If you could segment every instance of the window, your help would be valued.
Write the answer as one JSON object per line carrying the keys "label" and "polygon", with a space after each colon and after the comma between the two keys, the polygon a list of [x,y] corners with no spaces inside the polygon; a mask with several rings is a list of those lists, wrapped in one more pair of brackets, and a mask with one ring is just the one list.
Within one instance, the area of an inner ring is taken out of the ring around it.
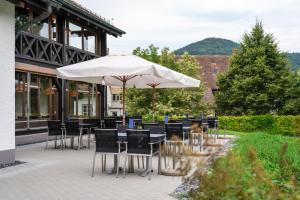
{"label": "window", "polygon": [[88,104],[82,104],[82,115],[87,116],[88,114]]}
{"label": "window", "polygon": [[113,97],[113,101],[120,101],[121,100],[121,96],[118,94],[113,94],[112,99]]}
{"label": "window", "polygon": [[[58,105],[58,92],[56,88],[52,83],[52,78],[45,76],[38,75],[29,73],[19,72],[15,72],[15,116],[16,120],[25,121],[29,115],[29,119],[58,119],[57,113]],[[30,83],[28,88],[27,76],[30,78]],[[29,99],[27,98],[29,94]]]}
{"label": "window", "polygon": [[68,26],[69,30],[68,29],[69,33],[69,45],[80,49],[84,49],[82,47],[82,28],[80,26],[76,25],[73,23],[69,22],[69,28]]}
{"label": "window", "polygon": [[97,90],[97,89],[96,85],[89,84],[80,82],[70,81],[69,82],[69,87],[68,91],[69,95],[69,102],[68,100],[69,108],[68,117],[70,118],[85,117],[95,117],[99,116],[100,113],[98,111],[100,107],[99,103],[100,99],[100,97],[99,99],[100,94]]}
{"label": "window", "polygon": [[84,50],[87,51],[94,53],[95,53],[95,48],[96,40],[95,33],[92,32],[86,29],[84,29],[84,39],[83,37],[84,43]]}
{"label": "window", "polygon": [[15,74],[15,119],[18,120],[26,120],[27,116],[26,108],[27,108],[27,73],[17,72]]}
{"label": "window", "polygon": [[96,53],[96,36],[95,32],[92,31],[79,25],[72,22],[66,22],[67,32],[66,43],[67,45],[75,47],[82,50],[91,52],[92,53]]}
{"label": "window", "polygon": [[29,29],[25,30],[24,30],[23,26],[29,22],[29,9],[27,9],[16,7],[15,10],[15,27],[17,31],[29,31]]}

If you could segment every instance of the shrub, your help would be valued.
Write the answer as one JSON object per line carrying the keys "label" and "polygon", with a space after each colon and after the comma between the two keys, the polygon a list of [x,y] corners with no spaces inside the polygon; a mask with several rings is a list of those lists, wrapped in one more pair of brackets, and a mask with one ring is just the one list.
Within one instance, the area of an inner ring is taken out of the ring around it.
{"label": "shrub", "polygon": [[300,135],[300,116],[285,116],[263,115],[257,115],[255,116],[221,116],[217,119],[219,119],[219,128],[229,130],[246,132],[259,131],[275,134],[289,135],[291,136]]}
{"label": "shrub", "polygon": [[199,175],[200,182],[201,184],[196,193],[192,194],[193,199],[201,199],[206,200],[215,199],[230,200],[249,199],[247,200],[282,199],[292,200],[300,199],[300,191],[299,184],[295,178],[294,174],[291,171],[286,158],[285,155],[287,149],[287,145],[284,145],[279,152],[280,159],[281,165],[280,163],[281,170],[289,173],[285,173],[284,180],[280,177],[275,181],[270,174],[265,170],[254,149],[253,148],[249,148],[245,156],[234,151],[230,153],[225,157],[217,160],[212,167],[211,173]]}

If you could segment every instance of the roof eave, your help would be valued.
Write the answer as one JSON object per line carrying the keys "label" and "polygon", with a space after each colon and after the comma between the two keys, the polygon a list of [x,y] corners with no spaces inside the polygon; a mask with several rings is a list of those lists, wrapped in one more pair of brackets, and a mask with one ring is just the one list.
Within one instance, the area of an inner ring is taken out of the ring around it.
{"label": "roof eave", "polygon": [[[82,18],[87,21],[97,26],[102,28],[109,34],[114,36],[115,37],[121,36],[124,34],[126,34],[126,32],[104,21],[97,17],[97,18],[86,11],[87,10],[81,9],[67,1],[61,0],[51,0],[53,1],[62,3],[62,9],[73,14],[78,16],[78,17]],[[80,14],[80,15],[78,14],[79,12]]]}

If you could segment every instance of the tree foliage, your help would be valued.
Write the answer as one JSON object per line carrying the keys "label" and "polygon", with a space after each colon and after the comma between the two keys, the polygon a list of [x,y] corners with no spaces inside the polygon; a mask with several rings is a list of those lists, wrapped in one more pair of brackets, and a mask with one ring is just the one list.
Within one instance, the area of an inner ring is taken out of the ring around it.
{"label": "tree foliage", "polygon": [[283,107],[283,111],[281,111],[285,114],[292,114],[297,115],[295,114],[300,114],[300,69],[294,74],[293,75],[293,79],[292,86],[289,90],[288,93],[288,97],[286,102],[284,106]]}
{"label": "tree foliage", "polygon": [[262,23],[257,21],[251,32],[244,34],[240,47],[231,57],[230,60],[229,70],[224,74],[219,77],[218,82],[219,90],[216,95],[216,100],[218,111],[223,114],[232,115],[236,115],[249,114],[253,115],[262,114],[266,114],[274,112],[281,112],[288,98],[290,89],[292,82],[292,77],[288,68],[288,62],[286,56],[282,53],[280,51],[273,35],[264,32]]}
{"label": "tree foliage", "polygon": [[[172,114],[179,114],[196,113],[198,114],[205,109],[205,105],[201,101],[203,93],[202,86],[197,88],[173,89],[156,89],[156,102],[155,111],[157,115]],[[142,49],[139,47],[133,50],[133,54],[141,57],[145,59],[162,65],[171,69],[195,78],[199,79],[200,76],[198,63],[191,55],[185,54],[180,58],[176,58],[175,54],[170,52],[168,48],[163,48],[159,53],[159,48],[154,46],[155,45],[150,45],[147,49]],[[127,90],[127,99],[126,103],[127,107],[128,114],[140,114],[144,115],[148,114],[152,114],[152,89],[142,89],[132,88]]]}

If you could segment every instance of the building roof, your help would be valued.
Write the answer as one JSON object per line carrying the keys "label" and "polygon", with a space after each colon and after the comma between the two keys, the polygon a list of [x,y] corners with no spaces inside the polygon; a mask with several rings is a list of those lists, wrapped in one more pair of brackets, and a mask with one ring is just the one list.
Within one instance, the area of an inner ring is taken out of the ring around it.
{"label": "building roof", "polygon": [[111,21],[99,15],[87,8],[83,6],[74,0],[52,0],[50,1],[57,2],[58,2],[62,4],[62,8],[65,9],[70,12],[71,11],[76,11],[73,14],[79,13],[85,17],[88,22],[93,23],[101,27],[116,37],[126,33],[126,32],[120,29],[113,25],[112,25]]}
{"label": "building roof", "polygon": [[111,24],[110,20],[107,19],[99,15],[87,8],[83,6],[74,0],[51,0],[52,2],[59,3],[62,5],[62,9],[66,10],[66,11],[71,13],[75,15],[82,14],[79,17],[83,18],[90,23],[99,26],[105,30],[110,34],[116,37],[121,36],[126,33],[126,32],[122,30]]}
{"label": "building roof", "polygon": [[217,82],[217,76],[219,73],[223,73],[228,69],[229,61],[229,56],[217,55],[200,55],[198,56],[194,56],[195,58],[198,62],[201,67],[200,71],[201,79],[204,83],[205,81],[206,86],[212,89],[217,89],[216,80]]}

